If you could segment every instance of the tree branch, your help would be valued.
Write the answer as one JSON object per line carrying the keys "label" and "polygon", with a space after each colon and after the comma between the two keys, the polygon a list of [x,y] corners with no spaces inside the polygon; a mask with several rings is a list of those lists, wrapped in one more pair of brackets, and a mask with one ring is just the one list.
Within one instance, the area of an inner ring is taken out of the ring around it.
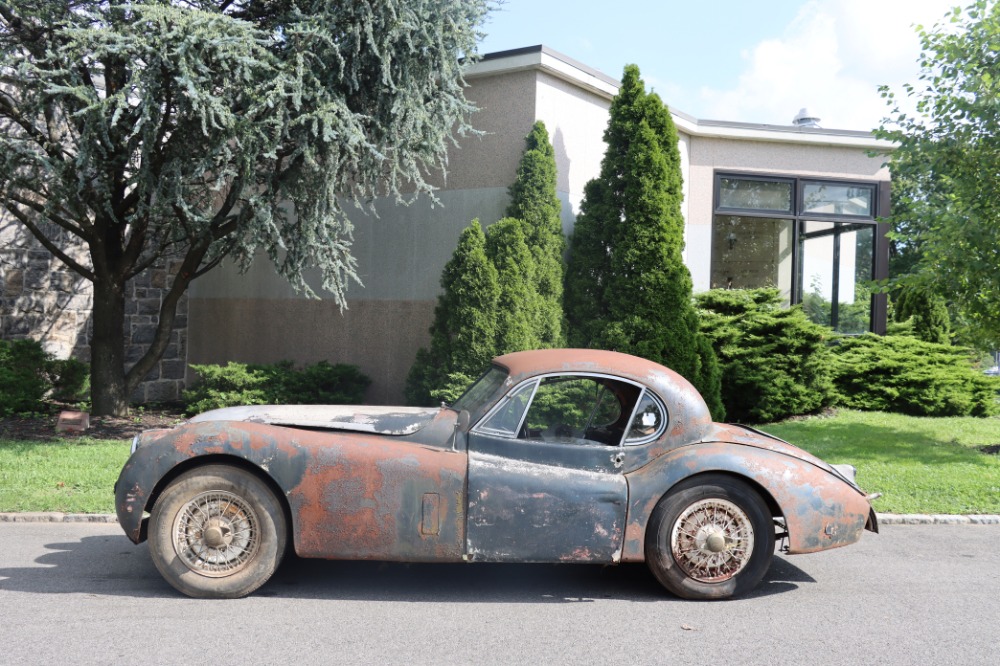
{"label": "tree branch", "polygon": [[95,281],[95,274],[71,258],[61,249],[57,246],[36,226],[32,220],[19,209],[4,202],[3,207],[20,221],[44,247],[72,270],[91,282]]}
{"label": "tree branch", "polygon": [[85,241],[90,241],[90,235],[82,228],[73,223],[73,222],[51,212],[46,210],[42,204],[26,198],[16,193],[8,193],[8,198],[17,203],[30,208],[55,224]]}

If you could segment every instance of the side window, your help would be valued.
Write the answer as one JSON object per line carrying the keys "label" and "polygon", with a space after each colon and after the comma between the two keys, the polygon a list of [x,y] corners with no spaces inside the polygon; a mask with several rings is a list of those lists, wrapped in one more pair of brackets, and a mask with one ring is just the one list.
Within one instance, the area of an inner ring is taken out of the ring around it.
{"label": "side window", "polygon": [[572,444],[600,444],[618,446],[624,433],[624,423],[628,419],[639,393],[639,388],[607,378],[569,375],[542,378],[521,431],[518,435],[521,439]]}
{"label": "side window", "polygon": [[635,444],[652,439],[660,435],[665,427],[667,419],[665,411],[660,401],[647,391],[643,395],[630,425],[625,444]]}
{"label": "side window", "polygon": [[526,407],[531,398],[536,382],[531,382],[521,387],[502,401],[497,409],[481,427],[482,430],[514,437],[517,433]]}

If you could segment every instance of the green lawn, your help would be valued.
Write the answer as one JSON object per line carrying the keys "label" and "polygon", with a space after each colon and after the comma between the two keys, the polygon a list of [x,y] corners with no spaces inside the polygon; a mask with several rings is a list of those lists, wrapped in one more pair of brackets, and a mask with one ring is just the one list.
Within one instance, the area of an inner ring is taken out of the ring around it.
{"label": "green lawn", "polygon": [[[876,510],[889,513],[1000,514],[1000,455],[980,453],[979,447],[1000,444],[1000,419],[956,418],[924,418],[841,410],[833,417],[817,417],[767,425],[762,428],[805,449],[832,463],[852,463],[858,468],[858,483],[868,491],[884,493],[875,503]],[[112,487],[129,452],[129,442],[81,438],[47,443],[0,440],[0,511],[53,511],[95,513],[113,513]]]}
{"label": "green lawn", "polygon": [[945,418],[913,417],[894,414],[840,410],[835,417],[816,417],[767,425],[762,429],[801,447],[831,463],[850,463],[858,467],[858,485],[870,492],[880,492],[884,495],[873,503],[877,511],[895,513],[1000,514],[1000,455],[980,452],[980,447],[1000,444],[1000,419],[963,417]]}
{"label": "green lawn", "polygon": [[53,442],[22,442],[0,439],[0,512],[53,511],[79,513],[114,513],[113,485],[129,454],[130,442],[79,438]]}

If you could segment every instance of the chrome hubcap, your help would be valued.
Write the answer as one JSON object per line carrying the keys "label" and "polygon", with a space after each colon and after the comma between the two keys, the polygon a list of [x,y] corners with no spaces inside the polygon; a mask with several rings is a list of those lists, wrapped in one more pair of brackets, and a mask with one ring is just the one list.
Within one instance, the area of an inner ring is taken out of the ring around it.
{"label": "chrome hubcap", "polygon": [[252,508],[239,496],[225,491],[211,491],[197,496],[184,505],[177,515],[173,529],[173,543],[175,552],[188,568],[197,573],[209,577],[224,577],[240,572],[254,557],[260,548],[260,531],[258,517]]}
{"label": "chrome hubcap", "polygon": [[754,534],[749,516],[735,504],[727,500],[713,498],[698,501],[687,507],[674,523],[671,536],[671,550],[675,561],[688,576],[700,582],[712,583],[725,581],[738,574],[748,563],[753,552]]}

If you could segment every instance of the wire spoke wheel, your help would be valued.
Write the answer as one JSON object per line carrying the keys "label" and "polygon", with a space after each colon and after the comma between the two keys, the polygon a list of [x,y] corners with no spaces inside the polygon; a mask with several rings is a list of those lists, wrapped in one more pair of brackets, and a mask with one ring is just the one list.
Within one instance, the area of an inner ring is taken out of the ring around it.
{"label": "wire spoke wheel", "polygon": [[671,536],[671,551],[676,562],[691,578],[700,582],[713,583],[728,580],[742,571],[749,561],[754,548],[754,531],[749,516],[735,504],[725,499],[711,498],[693,503],[683,511],[674,524]]}
{"label": "wire spoke wheel", "polygon": [[288,534],[285,510],[277,496],[263,479],[246,470],[227,465],[211,464],[187,470],[169,484],[153,506],[149,521],[149,545],[153,563],[171,585],[188,596],[204,598],[237,598],[252,593],[267,581],[276,570],[286,549]]}
{"label": "wire spoke wheel", "polygon": [[260,546],[260,524],[257,515],[248,503],[233,493],[222,491],[201,493],[188,502],[176,516],[173,531],[173,544],[175,552],[191,570],[208,577],[222,577],[231,575],[243,569],[256,555]]}
{"label": "wire spoke wheel", "polygon": [[775,536],[771,510],[761,495],[741,479],[722,474],[700,474],[681,482],[659,501],[650,517],[645,540],[645,559],[652,573],[665,588],[682,598],[705,600],[730,598],[750,591],[760,582],[771,563],[775,544]]}

